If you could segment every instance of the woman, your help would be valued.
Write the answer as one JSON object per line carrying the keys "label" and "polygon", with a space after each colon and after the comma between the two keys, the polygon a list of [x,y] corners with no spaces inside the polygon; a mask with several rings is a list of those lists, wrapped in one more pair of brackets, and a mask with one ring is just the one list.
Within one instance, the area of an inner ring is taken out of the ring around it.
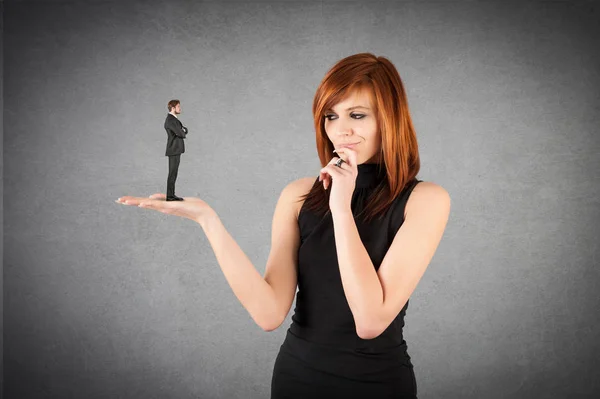
{"label": "woman", "polygon": [[317,90],[313,104],[318,154],[322,165],[318,178],[308,177],[294,181],[283,189],[276,206],[272,227],[272,246],[263,278],[226,230],[213,209],[201,199],[188,197],[181,202],[166,202],[162,193],[148,197],[120,197],[118,202],[188,218],[198,222],[205,232],[227,281],[239,300],[259,326],[268,332],[279,327],[288,314],[297,288],[296,306],[292,322],[274,365],[271,398],[416,398],[417,388],[413,368],[402,333],[408,300],[429,264],[441,239],[449,216],[450,197],[441,186],[416,179],[420,166],[417,142],[400,76],[389,60],[365,52],[342,59],[326,75]]}

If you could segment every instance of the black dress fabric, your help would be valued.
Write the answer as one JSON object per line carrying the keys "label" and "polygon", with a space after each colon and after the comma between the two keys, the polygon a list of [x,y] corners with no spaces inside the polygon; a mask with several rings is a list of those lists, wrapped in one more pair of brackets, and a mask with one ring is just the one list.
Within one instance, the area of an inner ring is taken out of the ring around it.
{"label": "black dress fabric", "polygon": [[[298,218],[301,240],[298,256],[298,290],[292,323],[288,330],[274,366],[270,399],[297,398],[416,398],[417,387],[412,365],[402,331],[408,302],[387,329],[378,337],[368,340],[362,339],[357,335],[354,320],[343,289],[336,252],[332,218],[330,212],[321,218],[303,207]],[[385,172],[376,164],[360,164],[358,168],[358,174],[351,204],[359,235],[377,271],[397,232],[404,220],[404,211],[409,195],[420,180],[415,179],[409,182],[382,218],[377,218],[365,223],[360,216],[375,188],[385,177]]]}

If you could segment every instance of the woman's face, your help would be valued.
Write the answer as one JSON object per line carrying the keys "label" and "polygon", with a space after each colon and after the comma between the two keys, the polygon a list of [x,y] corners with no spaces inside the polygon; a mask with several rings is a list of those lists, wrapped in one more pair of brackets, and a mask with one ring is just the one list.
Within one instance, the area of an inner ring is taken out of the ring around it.
{"label": "woman's face", "polygon": [[350,93],[342,100],[324,113],[325,120],[324,125],[327,136],[336,150],[343,147],[348,147],[357,152],[357,164],[374,162],[378,162],[381,140],[374,109],[371,100],[370,92],[367,88],[362,90],[356,90]]}

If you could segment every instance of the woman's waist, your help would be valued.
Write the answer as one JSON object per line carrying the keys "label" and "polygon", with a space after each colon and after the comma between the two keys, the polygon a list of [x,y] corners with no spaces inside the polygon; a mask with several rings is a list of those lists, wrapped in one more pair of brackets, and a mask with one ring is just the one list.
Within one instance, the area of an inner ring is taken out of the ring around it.
{"label": "woman's waist", "polygon": [[398,349],[398,347],[406,344],[403,338],[402,327],[398,328],[393,323],[377,337],[372,339],[363,339],[358,336],[355,329],[354,323],[304,323],[293,320],[288,331],[295,336],[299,338],[312,343],[340,348],[353,349],[364,349],[381,350],[381,351]]}
{"label": "woman's waist", "polygon": [[[311,368],[350,378],[362,380],[381,380],[389,376],[392,380],[398,367],[412,366],[407,350],[407,346],[404,340],[394,344],[390,341],[384,346],[382,341],[375,345],[369,340],[363,340],[355,334],[356,339],[352,340],[349,336],[338,339],[336,343],[332,338],[326,339],[320,335],[306,336],[306,331],[293,324],[288,330],[284,341],[280,349]],[[310,339],[315,337],[322,338],[316,341]],[[298,330],[302,335],[297,335]]]}

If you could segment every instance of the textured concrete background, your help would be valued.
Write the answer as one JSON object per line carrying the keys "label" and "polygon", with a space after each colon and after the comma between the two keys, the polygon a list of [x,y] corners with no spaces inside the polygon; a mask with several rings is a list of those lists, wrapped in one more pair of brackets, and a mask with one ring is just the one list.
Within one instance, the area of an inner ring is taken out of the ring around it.
{"label": "textured concrete background", "polygon": [[406,321],[406,337],[415,368],[420,398],[598,398],[599,316],[600,126],[600,13],[593,3],[447,2],[309,2],[73,1],[11,1],[4,4],[4,327],[5,398],[268,398],[273,362],[290,320],[272,334],[261,331],[234,297],[199,226],[190,221],[113,203],[122,194],[146,195],[166,189],[167,163],[163,125],[169,98],[182,100],[182,120],[190,130],[177,181],[177,194],[202,197],[217,210],[229,230],[262,274],[268,254],[272,213],[280,190],[294,178],[317,175],[318,167],[310,108],[316,87],[330,66],[347,55],[367,51],[390,58],[403,77],[418,135],[423,165],[419,178],[438,183],[450,192],[453,206],[450,221],[437,253],[412,298]]}

